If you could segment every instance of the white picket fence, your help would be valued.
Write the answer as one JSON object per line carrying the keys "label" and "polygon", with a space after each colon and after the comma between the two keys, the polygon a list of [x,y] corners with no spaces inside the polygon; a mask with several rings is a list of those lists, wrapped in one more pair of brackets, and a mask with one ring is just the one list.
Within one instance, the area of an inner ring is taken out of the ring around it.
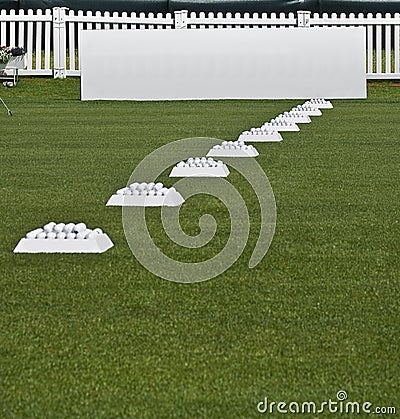
{"label": "white picket fence", "polygon": [[366,60],[367,79],[400,79],[400,14],[373,15],[313,14],[306,12],[272,14],[226,13],[189,13],[185,11],[179,11],[172,14],[134,13],[86,12],[70,10],[58,7],[43,11],[39,10],[0,11],[0,45],[22,46],[27,50],[27,69],[20,71],[20,75],[51,75],[57,78],[80,75],[79,62],[79,38],[81,29],[97,30],[112,29],[138,30],[153,29],[240,28],[299,27],[328,26],[366,26]]}

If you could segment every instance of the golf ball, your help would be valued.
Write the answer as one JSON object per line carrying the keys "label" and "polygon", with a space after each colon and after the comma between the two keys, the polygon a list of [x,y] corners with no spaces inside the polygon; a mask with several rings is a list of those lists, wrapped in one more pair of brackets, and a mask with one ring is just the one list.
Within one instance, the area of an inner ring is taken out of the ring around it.
{"label": "golf ball", "polygon": [[39,228],[34,230],[30,232],[29,231],[26,235],[26,238],[30,239],[34,239],[38,237],[37,236],[38,234],[43,232],[43,229],[41,228]]}
{"label": "golf ball", "polygon": [[56,224],[55,222],[51,222],[47,224],[43,227],[43,229],[46,233],[47,232],[51,232]]}
{"label": "golf ball", "polygon": [[53,229],[56,233],[62,232],[65,226],[65,223],[58,223],[60,224],[56,224]]}
{"label": "golf ball", "polygon": [[75,226],[75,224],[73,223],[69,223],[65,225],[63,231],[67,233],[72,232],[74,230]]}
{"label": "golf ball", "polygon": [[78,232],[76,236],[77,239],[84,239],[86,237],[87,233],[87,231],[85,230]]}
{"label": "golf ball", "polygon": [[86,224],[84,223],[79,223],[75,225],[74,231],[78,233],[85,231],[87,228]]}
{"label": "golf ball", "polygon": [[[93,231],[94,230],[88,229],[84,232],[85,234],[85,238],[86,240],[89,236]],[[95,233],[96,235],[98,234],[96,233]]]}

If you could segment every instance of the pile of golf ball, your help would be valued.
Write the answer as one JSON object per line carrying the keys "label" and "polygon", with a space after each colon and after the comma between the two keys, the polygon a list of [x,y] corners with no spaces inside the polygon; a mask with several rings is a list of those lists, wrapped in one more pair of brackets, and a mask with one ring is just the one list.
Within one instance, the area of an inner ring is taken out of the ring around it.
{"label": "pile of golf ball", "polygon": [[227,150],[251,150],[255,148],[251,145],[246,145],[244,141],[224,141],[219,145],[217,145],[213,146],[213,149],[220,150],[222,149]]}
{"label": "pile of golf ball", "polygon": [[313,98],[315,99],[311,99],[306,102],[307,104],[307,102],[313,104],[328,104],[329,102],[322,98]]}
{"label": "pile of golf ball", "polygon": [[271,119],[271,121],[266,123],[261,126],[266,127],[273,127],[278,126],[276,127],[283,126],[288,126],[293,125],[293,122],[290,122],[283,120],[278,119],[274,118],[276,119]]}
{"label": "pile of golf ball", "polygon": [[69,223],[67,224],[63,223],[59,223],[51,222],[40,228],[36,229],[26,234],[26,239],[95,239],[104,232],[99,228],[92,229],[88,229],[85,223]]}
{"label": "pile of golf ball", "polygon": [[304,105],[310,105],[316,107],[329,107],[329,108],[333,107],[331,103],[331,102],[321,98],[313,98],[315,99],[311,99],[305,102]]}
{"label": "pile of golf ball", "polygon": [[175,188],[169,188],[165,187],[161,182],[156,183],[152,182],[148,183],[144,182],[141,183],[135,182],[124,188],[120,189],[115,193],[118,195],[122,195],[145,196],[165,196],[170,191],[175,191]]}
{"label": "pile of golf ball", "polygon": [[276,131],[270,130],[265,126],[261,126],[263,127],[253,127],[249,130],[248,131],[244,131],[243,134],[262,134],[271,135],[275,133],[276,133]]}
{"label": "pile of golf ball", "polygon": [[266,127],[264,128],[273,127],[279,127],[288,126],[292,126],[293,124],[292,122],[288,122],[284,120],[276,119],[272,119],[271,121],[264,124],[263,124],[261,128]]}
{"label": "pile of golf ball", "polygon": [[279,116],[275,119],[284,118],[300,118],[304,117],[304,115],[296,111],[292,110],[289,112],[284,112],[283,114],[277,115]]}
{"label": "pile of golf ball", "polygon": [[292,107],[291,113],[292,111],[297,112],[310,112],[315,111],[318,109],[314,107],[313,106],[304,104],[305,105],[299,105],[293,108]]}
{"label": "pile of golf ball", "polygon": [[196,157],[194,158],[189,158],[186,162],[184,161],[179,162],[176,166],[179,167],[192,167],[190,168],[197,167],[197,168],[204,167],[221,167],[225,164],[221,161],[216,161],[211,157]]}

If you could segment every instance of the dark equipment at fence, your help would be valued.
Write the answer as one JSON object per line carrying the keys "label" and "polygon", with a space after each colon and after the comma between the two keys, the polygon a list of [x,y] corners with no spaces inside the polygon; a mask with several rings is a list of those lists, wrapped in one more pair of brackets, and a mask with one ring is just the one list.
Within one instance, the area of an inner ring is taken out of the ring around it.
{"label": "dark equipment at fence", "polygon": [[306,10],[318,13],[343,13],[391,13],[400,12],[400,0],[280,0],[106,0],[102,1],[94,0],[0,0],[0,9],[26,9],[47,9],[55,7],[66,7],[73,10],[93,11],[142,12],[166,13],[181,10],[211,12],[241,12],[260,13],[265,12],[269,13],[274,12],[295,12],[301,10]]}

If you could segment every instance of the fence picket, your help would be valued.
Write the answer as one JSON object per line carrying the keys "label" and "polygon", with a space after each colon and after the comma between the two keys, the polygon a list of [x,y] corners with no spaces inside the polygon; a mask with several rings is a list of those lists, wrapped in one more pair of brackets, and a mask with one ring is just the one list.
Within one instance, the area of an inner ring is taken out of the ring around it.
{"label": "fence picket", "polygon": [[87,22],[86,24],[86,28],[87,30],[91,30],[93,27],[92,28],[93,15],[92,11],[88,11],[86,17],[88,18],[83,21]]}
{"label": "fence picket", "polygon": [[[71,21],[73,22],[69,22],[68,27],[69,36],[68,43],[69,63],[69,69],[71,70],[75,70],[75,22]],[[69,13],[71,17],[71,14],[72,10],[70,10]]]}
{"label": "fence picket", "polygon": [[[41,70],[42,68],[42,20],[41,22],[40,20],[36,22],[36,26],[35,55],[36,60],[35,61],[35,69],[37,70]],[[41,18],[42,12],[43,11],[39,10],[37,12],[37,16]]]}
{"label": "fence picket", "polygon": [[[391,55],[392,45],[391,33],[392,25],[386,24],[385,27],[385,44],[384,42],[385,48],[385,73],[389,74],[393,71],[391,69],[392,65],[392,59]],[[390,15],[386,13],[386,18],[390,19]]]}
{"label": "fence picket", "polygon": [[[9,44],[12,45],[16,46],[16,23],[15,19],[13,22],[12,19],[9,23],[9,36],[10,36],[9,40]],[[10,17],[11,19],[15,17],[15,10],[11,10],[10,13]]]}
{"label": "fence picket", "polygon": [[[125,21],[127,17],[127,13],[125,12],[124,11],[121,15],[121,17],[124,21],[125,18]],[[127,28],[127,24],[125,23],[123,23],[121,27],[121,29],[126,30]]]}
{"label": "fence picket", "polygon": [[0,26],[0,45],[8,45],[9,43],[9,41],[7,39],[7,22],[3,21],[2,17],[3,18],[5,16],[6,12],[5,10],[1,10],[0,17],[1,21]]}
{"label": "fence picket", "polygon": [[[394,54],[394,73],[400,73],[400,61],[399,57],[400,51],[400,32],[399,28],[400,28],[399,24],[395,24],[394,27],[394,48],[393,46]],[[395,20],[400,18],[400,14],[396,12],[395,16]]]}
{"label": "fence picket", "polygon": [[375,36],[375,40],[376,60],[376,73],[381,75],[382,71],[382,26],[383,25],[379,24],[375,27],[376,32]]}
{"label": "fence picket", "polygon": [[[23,20],[19,20],[18,27],[18,46],[22,46],[25,45],[24,39],[25,31],[25,25]],[[18,17],[20,18],[24,16],[24,12],[23,10],[19,10],[19,14]]]}
{"label": "fence picket", "polygon": [[[32,69],[32,63],[33,47],[32,43],[33,39],[33,21],[28,21],[27,24],[27,49],[26,47],[27,53],[27,67],[28,69]],[[33,10],[29,8],[28,12],[28,16],[32,17],[33,13]]]}
{"label": "fence picket", "polygon": [[371,25],[367,25],[367,73],[369,74],[373,73],[373,53],[374,49],[373,44],[373,26]]}
{"label": "fence picket", "polygon": [[110,12],[106,11],[105,13],[104,11],[104,17],[106,21],[105,25],[104,23],[104,28],[105,30],[109,30],[110,28],[110,24],[109,22],[111,21],[110,16]]}
{"label": "fence picket", "polygon": [[[47,20],[46,22],[45,20],[45,27],[44,46],[45,50],[44,55],[44,72],[47,73],[51,73],[52,72],[50,59],[51,57],[51,21]],[[52,19],[52,11],[48,8],[45,13],[45,15],[51,19]]]}

